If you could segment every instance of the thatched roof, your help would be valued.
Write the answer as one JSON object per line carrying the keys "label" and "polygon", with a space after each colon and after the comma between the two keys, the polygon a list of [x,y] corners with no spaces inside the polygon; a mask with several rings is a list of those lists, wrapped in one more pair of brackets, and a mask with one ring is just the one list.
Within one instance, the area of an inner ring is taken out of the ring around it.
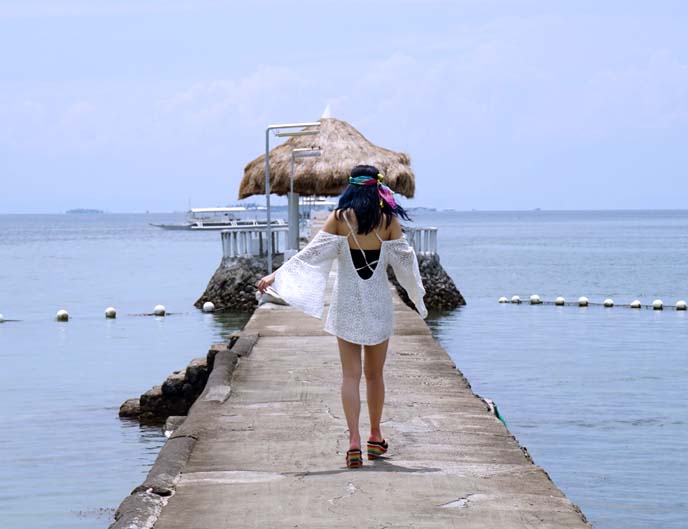
{"label": "thatched roof", "polygon": [[[282,196],[289,192],[291,153],[294,148],[312,148],[319,147],[322,151],[320,157],[296,158],[295,167],[294,191],[303,195],[338,196],[347,185],[351,169],[358,164],[367,164],[375,166],[385,175],[385,183],[394,191],[409,198],[413,197],[415,189],[414,174],[410,166],[410,159],[407,154],[393,151],[374,145],[348,123],[334,118],[321,118],[320,134],[309,136],[295,136],[270,151],[270,182],[271,192]],[[240,199],[259,194],[264,194],[264,180],[265,154],[248,163],[245,169],[239,192]]]}

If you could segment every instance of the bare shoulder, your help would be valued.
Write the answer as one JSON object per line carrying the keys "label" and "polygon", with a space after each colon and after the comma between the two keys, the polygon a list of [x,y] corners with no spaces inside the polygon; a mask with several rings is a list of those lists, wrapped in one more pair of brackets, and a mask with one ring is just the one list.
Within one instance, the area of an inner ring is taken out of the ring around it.
{"label": "bare shoulder", "polygon": [[335,211],[332,211],[326,220],[322,228],[323,231],[332,234],[338,234],[339,229],[339,222],[336,216]]}
{"label": "bare shoulder", "polygon": [[390,223],[388,228],[388,232],[389,240],[393,240],[402,238],[403,234],[400,222],[396,216],[393,216]]}

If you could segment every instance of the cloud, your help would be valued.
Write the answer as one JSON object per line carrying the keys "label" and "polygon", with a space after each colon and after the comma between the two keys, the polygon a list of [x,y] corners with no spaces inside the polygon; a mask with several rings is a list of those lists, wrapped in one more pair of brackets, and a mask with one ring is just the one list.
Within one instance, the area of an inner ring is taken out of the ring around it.
{"label": "cloud", "polygon": [[[510,141],[550,144],[556,141],[584,141],[688,126],[688,66],[672,53],[661,49],[628,65],[610,65],[558,63],[555,56],[547,58],[540,49],[544,39],[557,46],[550,34],[563,30],[554,18],[548,25],[530,23],[506,33],[495,26],[486,27],[462,47],[431,56],[399,52],[367,60],[295,67],[262,65],[242,76],[188,82],[136,81],[25,83],[0,83],[0,142],[24,149],[99,149],[136,147],[147,141],[151,147],[167,150],[201,141],[207,147],[243,130],[260,131],[268,122],[316,118],[326,103],[332,103],[333,116],[347,119],[397,148],[413,149],[432,140],[435,148],[450,149],[457,142],[474,145]],[[560,42],[559,56],[566,54]]]}
{"label": "cloud", "polygon": [[166,81],[84,81],[25,83],[0,83],[0,145],[15,150],[63,153],[76,152],[109,152],[113,150],[137,152],[142,149],[168,152],[179,148],[226,149],[228,138],[245,135],[245,131],[259,132],[269,122],[283,118],[289,108],[309,103],[309,81],[290,68],[279,66],[259,66],[255,70],[237,78],[219,79],[189,83]]}
{"label": "cloud", "polygon": [[435,48],[435,55],[398,52],[368,64],[349,86],[341,83],[341,91],[331,96],[349,113],[357,113],[373,127],[398,131],[394,136],[419,141],[433,132],[469,143],[509,141],[551,144],[555,142],[588,141],[592,138],[607,140],[619,136],[644,135],[650,130],[673,130],[688,127],[688,65],[667,49],[629,50],[633,60],[594,57],[592,53],[599,50],[603,42],[594,28],[586,43],[576,43],[580,27],[562,18],[548,16],[535,19],[510,18],[488,24],[444,50]]}
{"label": "cloud", "polygon": [[[538,178],[542,184],[567,154],[580,155],[579,171],[601,165],[628,150],[628,145],[647,145],[659,137],[683,137],[688,127],[688,71],[684,35],[662,18],[632,17],[599,18],[558,13],[554,15],[508,16],[449,21],[432,19],[442,27],[408,27],[369,38],[368,27],[352,29],[345,39],[327,38],[317,31],[304,49],[298,41],[291,50],[275,49],[284,36],[280,34],[258,51],[247,44],[243,50],[221,31],[205,42],[199,33],[188,35],[188,42],[164,33],[127,34],[132,52],[118,56],[123,39],[106,37],[94,53],[96,60],[75,61],[73,69],[54,73],[63,80],[39,81],[25,73],[35,62],[18,63],[14,71],[34,81],[0,81],[0,157],[19,174],[28,159],[52,168],[51,157],[65,159],[64,174],[101,170],[101,160],[118,159],[118,176],[126,173],[131,184],[154,173],[180,179],[179,188],[189,185],[188,174],[214,175],[217,186],[226,186],[226,172],[238,176],[244,163],[261,152],[264,127],[269,123],[315,119],[329,102],[334,116],[349,121],[373,141],[386,147],[411,153],[418,175],[442,175],[451,169],[480,176],[478,184],[462,186],[462,193],[473,193],[474,204],[486,204],[482,187],[497,182],[505,204]],[[116,3],[117,9],[188,9],[190,4],[179,2]],[[62,14],[87,5],[84,1],[61,2]],[[678,150],[668,141],[663,159],[679,160]],[[238,50],[233,56],[206,54],[207,48]],[[88,71],[101,56],[106,57],[104,73]],[[107,13],[108,5],[96,0],[91,12]],[[30,1],[27,8],[45,8],[48,3]],[[146,69],[159,57],[164,59],[159,69]],[[433,193],[433,187],[419,186],[419,193]],[[426,196],[427,203],[446,198]],[[72,159],[89,160],[78,167]],[[230,35],[244,43],[246,35]],[[146,49],[157,38],[162,44]]]}
{"label": "cloud", "polygon": [[199,82],[160,101],[159,108],[168,115],[175,114],[189,122],[204,125],[231,117],[238,119],[242,125],[256,125],[265,123],[265,119],[290,102],[295,95],[303,92],[307,87],[307,81],[292,69],[278,66],[259,66],[256,70],[243,77],[236,79],[223,79]]}

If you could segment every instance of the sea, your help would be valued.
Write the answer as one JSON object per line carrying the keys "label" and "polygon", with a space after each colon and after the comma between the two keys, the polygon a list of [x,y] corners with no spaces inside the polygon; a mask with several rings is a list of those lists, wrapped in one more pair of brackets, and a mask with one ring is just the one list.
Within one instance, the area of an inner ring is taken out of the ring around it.
{"label": "sea", "polygon": [[[686,529],[688,520],[688,313],[673,309],[676,300],[688,298],[688,211],[439,211],[419,209],[412,212],[414,226],[437,226],[440,261],[468,301],[466,306],[452,311],[430,313],[427,323],[478,394],[495,401],[511,432],[597,529]],[[165,231],[151,224],[183,222],[183,214],[142,214],[0,215],[0,332],[0,526],[4,529],[106,529],[120,501],[143,481],[165,439],[161,429],[118,418],[119,404],[161,383],[168,374],[205,355],[210,343],[225,340],[248,320],[246,314],[205,314],[193,307],[221,259],[219,232]],[[593,304],[587,307],[527,304],[533,293],[550,302],[560,295],[572,302],[585,295]],[[655,299],[664,300],[665,310],[629,309],[626,305],[636,298],[648,306]],[[70,312],[70,322],[56,323],[54,314],[61,308]],[[168,317],[148,316],[156,304],[166,305]],[[498,303],[499,297],[519,295],[525,304]],[[108,305],[119,311],[114,321],[103,318]],[[617,305],[609,309],[595,304],[612,297]]]}

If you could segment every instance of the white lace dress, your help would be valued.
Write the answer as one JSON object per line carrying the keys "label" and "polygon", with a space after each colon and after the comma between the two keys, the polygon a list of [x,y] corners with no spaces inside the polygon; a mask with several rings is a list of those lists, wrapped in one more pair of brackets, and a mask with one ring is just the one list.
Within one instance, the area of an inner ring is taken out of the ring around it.
{"label": "white lace dress", "polygon": [[321,230],[305,247],[277,270],[272,288],[289,304],[317,318],[321,318],[323,313],[325,288],[332,264],[336,258],[338,266],[329,310],[324,329],[328,332],[353,343],[372,345],[385,341],[393,334],[394,315],[391,291],[386,271],[387,265],[391,265],[398,281],[405,289],[422,317],[427,318],[427,311],[423,301],[425,293],[414,249],[409,244],[405,237],[381,242],[380,256],[372,276],[363,280],[357,272],[353,262],[347,236],[331,234]]}

